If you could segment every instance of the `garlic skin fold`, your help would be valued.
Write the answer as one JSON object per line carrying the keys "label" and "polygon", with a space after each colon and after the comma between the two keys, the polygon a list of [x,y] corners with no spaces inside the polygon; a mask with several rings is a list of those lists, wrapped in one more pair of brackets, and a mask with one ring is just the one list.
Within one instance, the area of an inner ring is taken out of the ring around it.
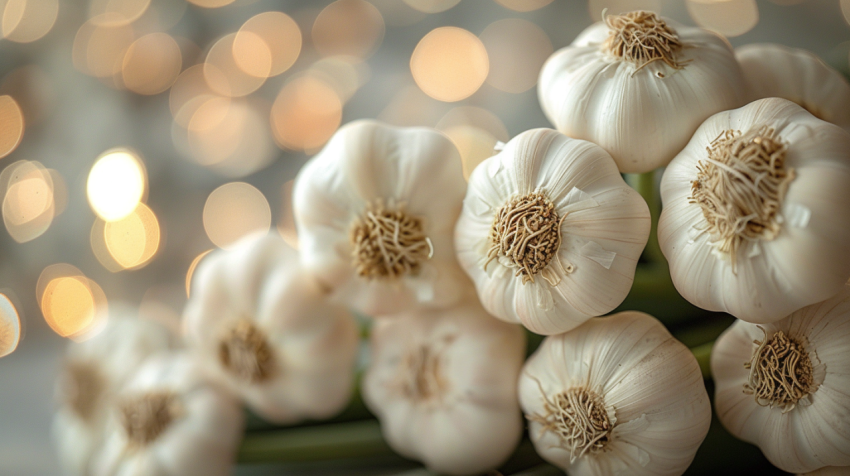
{"label": "garlic skin fold", "polygon": [[372,120],[360,120],[345,125],[336,132],[322,151],[306,164],[297,177],[293,192],[293,203],[299,236],[299,249],[304,268],[333,290],[337,299],[365,314],[373,316],[395,313],[416,305],[435,307],[448,306],[461,296],[463,276],[455,261],[452,234],[466,188],[459,151],[447,137],[433,129],[392,127]]}
{"label": "garlic skin fold", "polygon": [[809,51],[776,44],[765,43],[745,45],[736,49],[735,53],[746,79],[750,100],[774,97],[783,98],[799,104],[818,118],[850,130],[850,84],[842,74],[825,63],[817,56]]}
{"label": "garlic skin fold", "polygon": [[521,324],[535,333],[550,335],[571,330],[591,317],[610,312],[623,301],[631,288],[638,259],[647,241],[650,229],[650,213],[642,197],[625,183],[611,157],[600,147],[587,141],[572,139],[552,129],[536,129],[522,133],[510,141],[499,154],[486,160],[473,171],[454,237],[460,264],[474,282],[484,308],[499,319]]}
{"label": "garlic skin fold", "polygon": [[225,476],[231,473],[242,434],[244,416],[239,402],[223,389],[205,380],[197,362],[187,353],[154,356],[142,366],[120,393],[111,409],[104,446],[94,466],[93,476],[120,476],[133,475],[156,476]]}
{"label": "garlic skin fold", "polygon": [[736,437],[758,446],[771,463],[783,470],[794,473],[805,473],[827,466],[850,466],[850,362],[847,358],[850,344],[850,288],[827,300],[804,308],[774,323],[758,325],[738,320],[717,339],[711,355],[711,370],[716,385],[715,402],[717,414],[724,427]]}
{"label": "garlic skin fold", "polygon": [[756,101],[742,108],[717,114],[703,124],[686,147],[667,167],[660,186],[663,207],[658,226],[659,244],[669,263],[672,280],[680,294],[693,304],[706,310],[727,312],[747,322],[766,323],[781,319],[797,309],[824,300],[841,291],[850,275],[850,141],[850,135],[839,127],[816,118],[799,106],[784,99],[770,98]]}
{"label": "garlic skin fold", "polygon": [[446,310],[410,310],[388,319],[376,320],[372,333],[372,356],[363,381],[362,394],[367,405],[380,421],[384,438],[394,450],[403,456],[423,462],[432,471],[454,475],[477,474],[494,469],[506,461],[520,441],[523,426],[516,394],[516,384],[525,353],[525,336],[521,328],[495,320],[471,297]]}
{"label": "garlic skin fold", "polygon": [[538,454],[551,463],[565,470],[572,476],[596,475],[681,475],[691,463],[710,426],[711,408],[699,366],[691,351],[672,336],[658,320],[644,313],[630,311],[593,319],[574,330],[560,335],[547,337],[525,364],[519,382],[520,403],[529,423],[529,434]]}
{"label": "garlic skin fold", "polygon": [[343,409],[350,397],[354,383],[354,370],[359,338],[353,316],[344,308],[330,303],[321,287],[300,265],[297,252],[276,235],[245,237],[230,250],[214,252],[203,260],[196,271],[193,293],[184,313],[184,331],[191,350],[195,352],[208,376],[241,397],[252,410],[265,419],[279,423],[291,423],[308,418],[320,419],[329,417]]}
{"label": "garlic skin fold", "polygon": [[715,33],[699,28],[684,26],[649,12],[638,11],[620,15],[611,15],[587,28],[568,46],[554,53],[543,66],[539,79],[538,96],[544,112],[557,130],[571,137],[594,142],[610,153],[622,173],[643,173],[665,165],[683,148],[699,125],[712,114],[745,104],[745,83],[741,70],[727,41]]}
{"label": "garlic skin fold", "polygon": [[123,306],[112,304],[109,318],[96,335],[80,342],[69,342],[61,373],[58,379],[55,393],[58,406],[51,430],[54,443],[58,451],[60,461],[66,474],[84,476],[91,474],[93,460],[104,442],[104,430],[110,408],[118,391],[147,358],[159,353],[171,351],[178,346],[177,338],[166,327],[152,320],[136,318],[131,311]]}

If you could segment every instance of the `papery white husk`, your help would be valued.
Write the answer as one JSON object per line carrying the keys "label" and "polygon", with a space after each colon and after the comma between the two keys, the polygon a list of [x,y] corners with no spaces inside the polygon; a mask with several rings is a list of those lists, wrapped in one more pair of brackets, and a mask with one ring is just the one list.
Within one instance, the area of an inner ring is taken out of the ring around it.
{"label": "papery white husk", "polygon": [[[850,288],[826,301],[806,307],[777,322],[758,325],[738,320],[717,339],[712,352],[711,361],[712,375],[716,385],[715,404],[718,417],[726,429],[735,436],[758,446],[772,464],[788,472],[807,472],[826,466],[850,466],[850,343]],[[784,332],[788,337],[801,341],[812,363],[815,390],[785,414],[780,407],[759,406],[753,395],[744,394],[744,385],[748,382],[749,371],[743,364],[750,362],[758,346],[753,342],[771,338],[778,331]]]}
{"label": "papery white husk", "polygon": [[[369,119],[348,123],[337,131],[323,150],[306,164],[297,177],[293,193],[294,210],[299,234],[299,250],[306,269],[335,291],[335,296],[341,301],[368,315],[381,315],[398,312],[416,305],[443,307],[457,300],[460,294],[462,275],[455,261],[452,234],[466,189],[459,152],[447,137],[433,129],[392,127]],[[403,205],[407,214],[421,219],[433,251],[432,257],[421,264],[420,273],[393,279],[371,279],[357,276],[352,265],[352,246],[350,238],[352,223],[361,216],[368,205],[381,198],[385,204]]]}
{"label": "papery white husk", "polygon": [[[661,185],[663,207],[658,228],[660,246],[669,263],[673,282],[681,295],[696,306],[713,311],[725,311],[744,321],[759,323],[775,321],[804,306],[824,300],[840,291],[850,275],[850,187],[850,135],[839,127],[816,118],[799,106],[784,99],[770,98],[754,102],[742,108],[717,114],[703,124],[686,147],[665,170]],[[736,267],[733,268],[729,254],[718,252],[712,244],[717,238],[704,230],[707,224],[700,205],[689,202],[691,184],[697,177],[697,163],[707,157],[706,148],[723,132],[730,129],[745,132],[764,125],[774,128],[778,137],[788,144],[784,167],[794,169],[795,177],[790,181],[782,203],[780,232],[773,240],[744,241],[738,249]]]}
{"label": "papery white husk", "polygon": [[[372,356],[363,383],[363,397],[368,406],[381,422],[384,437],[393,449],[403,456],[423,462],[431,470],[448,474],[478,474],[495,468],[507,459],[519,443],[523,426],[516,393],[516,384],[525,353],[525,337],[522,328],[492,319],[472,296],[445,310],[411,310],[388,319],[376,320],[372,333]],[[438,352],[439,372],[437,378],[444,383],[444,391],[436,398],[415,400],[405,395],[398,381],[417,377],[402,365],[407,354],[419,350],[423,345]]]}
{"label": "papery white husk", "polygon": [[550,431],[545,431],[539,422],[529,420],[529,433],[536,450],[544,459],[568,472],[571,476],[620,474],[627,475],[681,475],[689,466],[708,431],[711,419],[711,407],[698,363],[689,349],[677,340],[655,318],[643,313],[630,311],[591,320],[574,330],[557,336],[547,337],[527,362],[521,374],[519,385],[520,402],[527,419],[530,415],[545,415],[544,401],[572,388],[581,387],[594,392],[602,399],[613,427],[605,447],[597,453],[587,453],[570,463],[570,449],[563,447],[560,437]]}
{"label": "papery white husk", "polygon": [[602,51],[610,30],[604,21],[598,22],[585,29],[570,45],[554,53],[543,66],[539,79],[538,96],[544,112],[555,128],[571,137],[588,140],[602,146],[615,160],[622,173],[643,173],[667,164],[685,145],[700,123],[715,113],[743,105],[745,101],[745,84],[741,70],[727,41],[715,33],[703,29],[684,26],[665,18],[665,22],[676,31],[684,46],[675,58],[685,66],[678,70],[658,60],[647,64],[637,71],[638,65]]}
{"label": "papery white husk", "polygon": [[[92,460],[99,451],[104,439],[104,429],[109,407],[113,402],[117,391],[126,383],[136,369],[150,356],[175,349],[178,345],[178,339],[166,327],[152,320],[130,317],[133,313],[119,304],[111,304],[112,312],[101,329],[94,336],[79,342],[69,342],[64,361],[64,370],[56,385],[56,399],[59,403],[53,422],[51,432],[64,472],[71,475],[90,475]],[[93,412],[88,418],[74,410],[68,401],[76,383],[66,369],[71,365],[90,366],[99,378],[102,390],[94,395],[92,404]]]}
{"label": "papery white husk", "polygon": [[736,56],[746,78],[750,100],[754,100],[771,97],[783,98],[797,103],[819,118],[850,131],[850,84],[842,74],[826,64],[814,54],[806,50],[786,47],[782,45],[766,43],[745,45],[735,50]]}
{"label": "papery white husk", "polygon": [[[488,312],[507,322],[520,323],[534,332],[549,335],[571,330],[591,317],[610,312],[623,301],[631,288],[638,259],[647,241],[650,229],[650,215],[646,204],[640,195],[625,183],[611,157],[599,146],[586,141],[571,139],[551,129],[536,129],[522,133],[510,141],[499,154],[486,160],[473,171],[455,235],[459,261],[476,286],[480,300]],[[507,260],[492,260],[484,270],[491,244],[490,233],[497,213],[511,198],[542,191],[553,202],[559,217],[566,217],[561,225],[561,243],[557,254],[561,264],[552,259],[533,281],[523,284]],[[570,274],[564,270],[569,264],[575,268]]]}
{"label": "papery white husk", "polygon": [[844,466],[840,467],[832,466],[830,467],[826,467],[810,472],[806,473],[801,476],[850,476],[850,466]]}
{"label": "papery white husk", "polygon": [[104,446],[95,462],[94,476],[224,476],[231,473],[239,443],[242,438],[244,415],[238,401],[226,390],[204,379],[198,364],[189,353],[158,355],[147,361],[133,376],[117,397],[117,402],[155,392],[168,392],[175,395],[179,413],[154,440],[143,446],[132,445],[127,437],[117,405],[111,407]]}
{"label": "papery white husk", "polygon": [[[191,349],[197,353],[210,377],[240,396],[252,410],[264,418],[279,423],[290,423],[309,418],[326,418],[341,410],[349,400],[353,387],[354,369],[359,337],[353,317],[346,309],[330,302],[321,287],[300,265],[297,252],[288,246],[279,236],[271,235],[246,237],[229,250],[215,252],[203,260],[196,271],[193,293],[184,313],[184,330]],[[223,337],[241,319],[248,319],[264,336],[273,352],[275,369],[268,380],[252,382],[238,376],[223,365],[220,355],[220,344]]]}

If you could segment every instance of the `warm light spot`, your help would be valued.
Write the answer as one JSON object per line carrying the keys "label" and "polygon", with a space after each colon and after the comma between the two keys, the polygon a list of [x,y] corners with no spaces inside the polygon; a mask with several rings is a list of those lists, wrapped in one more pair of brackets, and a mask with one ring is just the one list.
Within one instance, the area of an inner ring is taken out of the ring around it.
{"label": "warm light spot", "polygon": [[437,123],[435,128],[439,130],[444,131],[457,126],[472,126],[487,132],[498,140],[506,143],[510,139],[507,129],[504,124],[495,114],[488,110],[482,108],[470,106],[461,106],[454,108],[444,115]]}
{"label": "warm light spot", "polygon": [[231,4],[236,0],[186,0],[197,6],[205,8],[217,8],[225,6]]}
{"label": "warm light spot", "polygon": [[109,78],[120,74],[125,53],[135,39],[133,29],[130,25],[111,21],[113,19],[122,20],[122,16],[112,13],[88,21],[79,28],[74,40],[72,55],[74,66],[81,72],[100,78]]}
{"label": "warm light spot", "polygon": [[106,221],[114,221],[122,219],[134,211],[142,199],[146,189],[147,179],[144,167],[140,159],[130,150],[118,148],[106,151],[97,159],[89,174],[87,184],[87,194],[89,203],[96,214]]}
{"label": "warm light spot", "polygon": [[589,12],[593,21],[598,21],[602,20],[602,11],[607,10],[606,14],[610,14],[615,15],[638,10],[644,10],[658,13],[662,13],[663,9],[661,0],[589,0],[588,5]]}
{"label": "warm light spot", "polygon": [[289,180],[282,185],[281,192],[281,212],[277,227],[278,232],[286,243],[294,249],[298,249],[298,236],[294,216],[294,212],[292,200],[292,193],[294,184],[294,180]]}
{"label": "warm light spot", "polygon": [[140,38],[131,44],[124,56],[122,67],[122,73],[124,86],[131,91],[145,95],[153,95],[165,91],[173,84],[180,72],[182,65],[182,60],[180,48],[176,41],[169,35],[165,33],[151,33]]}
{"label": "warm light spot", "polygon": [[12,238],[19,243],[30,241],[42,235],[49,227],[55,215],[52,174],[38,162],[19,161],[9,166],[0,176],[0,190],[3,190],[2,208],[3,220],[6,228]]}
{"label": "warm light spot", "polygon": [[[51,79],[44,70],[37,65],[31,64],[17,68],[4,77],[0,86],[0,94],[12,96],[22,112],[24,124],[29,127],[38,123],[47,116],[54,104],[56,95]],[[9,125],[4,123],[0,127],[0,136],[8,133]],[[2,115],[0,115],[0,121],[2,121]]]}
{"label": "warm light spot", "polygon": [[108,250],[105,241],[105,230],[106,222],[99,218],[95,218],[90,234],[90,244],[93,252],[97,260],[104,268],[113,273],[119,272],[126,269],[117,263]]}
{"label": "warm light spot", "polygon": [[686,6],[691,17],[701,27],[715,31],[729,37],[739,36],[751,30],[758,23],[759,17],[758,8],[755,0],[686,0]]}
{"label": "warm light spot", "polygon": [[271,212],[269,204],[262,192],[252,185],[242,182],[232,182],[223,185],[214,190],[207,199],[203,212],[203,222],[206,233],[214,244],[222,248],[227,248],[242,237],[255,232],[268,232],[271,224]]}
{"label": "warm light spot", "polygon": [[187,272],[185,286],[186,284],[186,291],[187,297],[191,297],[191,285],[194,273],[197,267],[203,258],[207,256],[214,249],[210,249],[203,252],[194,258],[189,267]]}
{"label": "warm light spot", "polygon": [[[181,73],[170,89],[169,100],[169,107],[176,122],[183,127],[187,127],[197,109],[209,99],[222,97],[210,88],[205,79],[205,67],[202,63],[190,67]],[[210,67],[206,69],[212,74],[222,75],[217,68]],[[219,83],[226,83],[226,78],[222,78]],[[228,91],[224,96],[230,96]]]}
{"label": "warm light spot", "polygon": [[147,264],[155,254],[158,249],[160,241],[160,227],[156,217],[149,207],[140,203],[132,213],[121,220],[104,223],[104,242],[109,253],[118,265],[125,269],[138,269]]}
{"label": "warm light spot", "polygon": [[341,101],[345,102],[362,86],[368,81],[371,73],[367,64],[358,60],[356,57],[346,56],[335,56],[321,59],[313,64],[309,70],[309,74],[315,74],[334,88]]}
{"label": "warm light spot", "polygon": [[412,55],[410,64],[413,77],[419,87],[427,94],[436,99],[447,102],[459,101],[468,97],[478,90],[488,75],[489,63],[487,52],[481,40],[467,30],[455,27],[442,27],[433,30],[420,40]]}
{"label": "warm light spot", "polygon": [[7,0],[3,9],[2,28],[3,37],[11,41],[19,43],[27,43],[35,41],[43,37],[51,30],[57,19],[59,6],[58,0]]}
{"label": "warm light spot", "polygon": [[845,20],[850,26],[850,0],[840,0],[840,6]]}
{"label": "warm light spot", "polygon": [[0,358],[4,357],[12,353],[17,347],[21,338],[21,322],[20,317],[14,305],[6,294],[0,293]]}
{"label": "warm light spot", "polygon": [[22,140],[24,132],[24,120],[23,113],[21,109],[13,98],[7,95],[4,95],[0,97],[0,158],[7,156],[15,150]]}
{"label": "warm light spot", "polygon": [[[212,90],[221,95],[236,97],[244,96],[255,91],[265,82],[267,74],[256,76],[246,73],[239,65],[234,54],[234,40],[238,34],[232,33],[221,38],[213,44],[208,53],[204,65],[204,75],[207,83]],[[266,45],[262,44],[266,50],[263,54],[253,56],[254,60],[260,57],[266,57],[266,70],[270,67],[270,54]]]}
{"label": "warm light spot", "polygon": [[313,43],[319,53],[325,56],[342,55],[350,55],[365,58],[371,56],[380,44],[383,38],[385,30],[383,19],[379,10],[370,3],[364,0],[337,0],[324,8],[316,18],[312,30]]}
{"label": "warm light spot", "polygon": [[503,19],[490,24],[482,33],[480,37],[486,48],[490,62],[490,67],[487,82],[497,89],[511,93],[519,93],[529,90],[535,86],[543,64],[553,51],[553,47],[546,33],[533,23],[520,19]]}
{"label": "warm light spot", "polygon": [[554,0],[494,0],[499,4],[509,9],[520,12],[526,12],[539,9],[551,3]]}
{"label": "warm light spot", "polygon": [[278,145],[284,148],[296,150],[314,149],[324,144],[338,128],[342,117],[342,103],[335,90],[325,82],[311,75],[302,75],[287,83],[280,91],[271,109],[271,127]]}
{"label": "warm light spot", "polygon": [[96,311],[95,298],[86,278],[82,276],[62,276],[49,281],[40,301],[42,312],[48,325],[58,334],[63,337],[69,337],[78,335],[86,331],[94,324]]}
{"label": "warm light spot", "polygon": [[128,24],[138,19],[148,10],[151,0],[89,0],[89,18],[95,19],[96,22],[109,22],[115,24]]}
{"label": "warm light spot", "polygon": [[271,76],[272,58],[272,54],[268,45],[263,38],[253,32],[245,31],[239,31],[234,38],[232,54],[236,64],[245,74],[259,78],[267,78]]}
{"label": "warm light spot", "polygon": [[410,84],[396,92],[382,111],[378,115],[379,120],[390,124],[407,127],[416,126],[432,127],[446,111],[447,105],[428,96],[416,85]]}
{"label": "warm light spot", "polygon": [[437,13],[448,10],[458,4],[461,0],[404,0],[405,3],[416,10],[426,13]]}
{"label": "warm light spot", "polygon": [[460,153],[462,161],[464,178],[468,180],[471,173],[481,162],[495,154],[494,148],[498,140],[487,131],[473,126],[465,125],[459,125],[447,129],[443,131],[452,141],[458,149]]}
{"label": "warm light spot", "polygon": [[[275,76],[281,74],[292,66],[300,54],[302,43],[301,31],[295,21],[285,13],[271,11],[259,14],[251,18],[244,23],[237,34],[233,44],[233,51],[238,65],[245,71],[255,76],[260,76],[260,70],[265,71],[266,76]],[[251,51],[256,51],[258,56],[268,50],[270,63],[268,68],[265,67],[265,58],[258,58],[251,61],[246,60],[251,57]],[[257,41],[263,42],[262,47],[258,46],[254,49]]]}

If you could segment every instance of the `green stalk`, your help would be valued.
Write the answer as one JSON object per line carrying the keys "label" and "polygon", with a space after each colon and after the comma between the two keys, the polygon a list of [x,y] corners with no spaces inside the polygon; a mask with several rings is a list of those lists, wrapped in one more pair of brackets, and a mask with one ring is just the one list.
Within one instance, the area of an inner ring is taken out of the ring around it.
{"label": "green stalk", "polygon": [[658,242],[657,231],[658,220],[661,208],[660,198],[656,192],[655,185],[655,171],[638,174],[626,174],[626,181],[643,197],[649,209],[651,217],[651,227],[648,242],[644,254],[648,262],[652,264],[662,264],[666,269],[666,260],[663,255]]}
{"label": "green stalk", "polygon": [[712,341],[690,349],[696,358],[703,376],[706,379],[711,378],[710,360],[711,352],[715,341]]}

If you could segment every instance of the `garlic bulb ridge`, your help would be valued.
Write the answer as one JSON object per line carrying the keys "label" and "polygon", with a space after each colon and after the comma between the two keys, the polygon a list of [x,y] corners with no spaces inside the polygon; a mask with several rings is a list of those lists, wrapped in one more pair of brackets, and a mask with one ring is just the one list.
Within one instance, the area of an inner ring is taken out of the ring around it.
{"label": "garlic bulb ridge", "polygon": [[641,173],[666,165],[687,142],[700,123],[712,114],[743,105],[746,96],[744,78],[732,51],[724,39],[706,30],[678,25],[651,12],[636,11],[620,15],[607,15],[604,20],[589,27],[577,37],[573,43],[552,55],[541,70],[538,93],[542,108],[557,130],[575,138],[593,141],[611,154],[623,173]]}

